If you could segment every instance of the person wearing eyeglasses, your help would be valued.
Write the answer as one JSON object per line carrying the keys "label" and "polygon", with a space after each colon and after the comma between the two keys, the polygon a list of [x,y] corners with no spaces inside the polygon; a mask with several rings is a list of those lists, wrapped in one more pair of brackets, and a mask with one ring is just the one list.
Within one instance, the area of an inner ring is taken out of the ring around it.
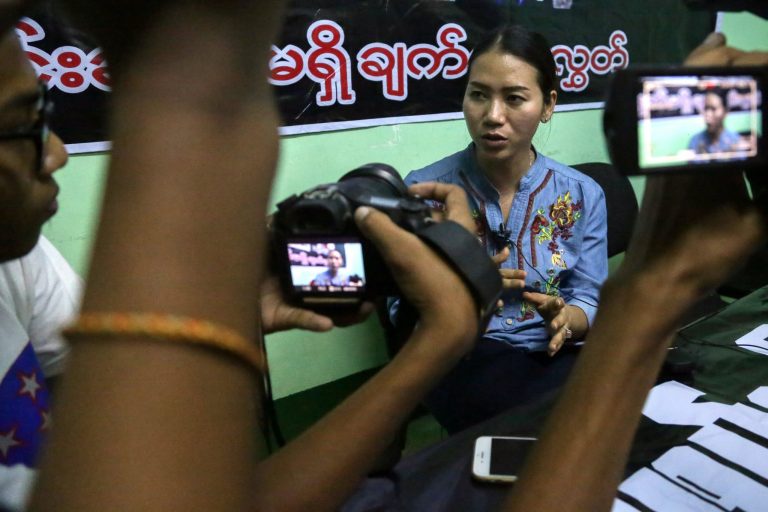
{"label": "person wearing eyeglasses", "polygon": [[[281,2],[242,0],[211,2],[201,0],[105,2],[69,0],[102,41],[116,78],[112,106],[114,146],[106,197],[82,316],[69,333],[76,341],[57,403],[57,423],[30,507],[31,511],[174,510],[192,511],[279,510],[337,511],[422,395],[471,347],[479,328],[476,305],[462,280],[421,241],[372,208],[358,208],[354,218],[362,233],[378,247],[406,297],[419,309],[420,321],[410,341],[385,368],[303,435],[260,463],[254,430],[260,403],[254,398],[263,363],[249,349],[260,319],[252,294],[262,279],[266,253],[264,226],[246,221],[264,217],[277,155],[276,115],[266,76],[270,46],[281,20]],[[663,177],[649,182],[635,235],[618,276],[609,281],[606,298],[564,394],[503,510],[538,511],[609,510],[644,400],[657,374],[673,332],[686,309],[754,248],[763,234],[762,218],[741,197],[731,197],[727,181]],[[411,191],[463,209],[462,226],[473,227],[465,196],[432,191],[462,191],[451,185],[426,183]],[[152,326],[138,321],[133,312],[154,311],[160,322]],[[178,317],[200,320],[213,330],[202,332]]]}
{"label": "person wearing eyeglasses", "polygon": [[48,118],[51,106],[46,85],[38,81],[24,54],[19,50],[16,35],[12,33],[3,37],[2,48],[4,65],[0,71],[0,79],[3,83],[0,108],[0,176],[0,256],[4,261],[28,253],[37,242],[43,224],[57,212],[59,188],[52,174],[66,163],[67,155],[63,143],[48,127]]}
{"label": "person wearing eyeglasses", "polygon": [[[113,144],[103,205],[80,316],[66,332],[72,348],[56,399],[55,427],[44,454],[30,510],[96,510],[316,510],[336,510],[374,465],[376,458],[427,391],[474,343],[480,309],[462,278],[426,244],[374,208],[358,208],[354,216],[361,233],[377,247],[403,292],[422,313],[419,329],[396,358],[345,401],[297,439],[267,458],[258,435],[259,394],[264,361],[257,342],[258,332],[310,324],[319,331],[332,328],[331,319],[281,304],[266,275],[267,242],[265,218],[277,159],[277,111],[267,76],[270,46],[281,24],[283,1],[273,0],[134,0],[130,2],[68,1],[73,21],[97,40],[105,53],[113,80],[110,114]],[[431,190],[428,185],[413,193],[443,201],[450,221],[453,203],[460,207],[464,229],[474,227],[462,190],[448,185]],[[450,304],[439,300],[450,289]]]}
{"label": "person wearing eyeglasses", "polygon": [[62,372],[66,346],[57,331],[75,315],[81,286],[80,279],[53,245],[41,235],[41,227],[57,212],[59,188],[52,174],[67,163],[67,153],[61,140],[49,130],[48,121],[52,106],[46,85],[39,81],[21,49],[16,35],[12,32],[5,35],[0,43],[0,510],[21,510],[34,476],[39,450],[50,426],[49,384]]}

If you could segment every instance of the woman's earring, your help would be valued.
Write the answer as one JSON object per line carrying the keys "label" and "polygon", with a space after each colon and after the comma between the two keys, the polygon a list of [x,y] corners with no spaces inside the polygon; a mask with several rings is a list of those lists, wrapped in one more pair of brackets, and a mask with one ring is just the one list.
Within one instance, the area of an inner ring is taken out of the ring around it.
{"label": "woman's earring", "polygon": [[547,123],[549,120],[548,116],[541,119],[542,123]]}

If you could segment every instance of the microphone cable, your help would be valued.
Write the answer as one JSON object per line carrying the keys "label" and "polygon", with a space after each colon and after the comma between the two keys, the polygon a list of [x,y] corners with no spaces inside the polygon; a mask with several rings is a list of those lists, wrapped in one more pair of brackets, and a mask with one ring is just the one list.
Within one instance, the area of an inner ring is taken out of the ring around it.
{"label": "microphone cable", "polygon": [[[512,241],[511,236],[512,232],[502,224],[499,225],[499,231],[489,230],[494,237],[497,248],[501,245],[513,247],[522,258],[528,268],[532,269],[545,283],[549,280],[533,265],[529,261],[525,256],[524,252],[520,250],[516,243]],[[552,285],[552,288],[557,291],[560,296],[563,296],[570,300],[577,301],[589,306],[596,308],[599,306],[590,302],[574,296],[564,291],[557,285]]]}

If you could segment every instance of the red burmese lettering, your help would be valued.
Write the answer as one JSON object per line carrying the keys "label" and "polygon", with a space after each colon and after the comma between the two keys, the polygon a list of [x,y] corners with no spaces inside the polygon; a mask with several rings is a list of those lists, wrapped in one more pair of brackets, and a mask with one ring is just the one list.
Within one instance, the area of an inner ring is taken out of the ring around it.
{"label": "red burmese lettering", "polygon": [[106,63],[99,48],[95,49],[86,55],[81,49],[73,46],[64,46],[57,48],[49,54],[29,44],[45,39],[46,34],[41,25],[30,18],[24,18],[16,25],[16,31],[22,46],[39,77],[51,87],[55,87],[66,93],[79,93],[92,86],[105,91],[110,91],[110,81]]}
{"label": "red burmese lettering", "polygon": [[306,75],[305,60],[305,55],[303,51],[294,45],[288,45],[282,49],[272,45],[270,61],[270,82],[274,85],[290,85],[300,80]]}
{"label": "red burmese lettering", "polygon": [[442,76],[446,79],[454,79],[465,75],[470,52],[458,44],[466,39],[466,34],[463,28],[456,24],[446,24],[438,30],[436,41],[439,45],[419,44],[408,47],[400,41],[392,46],[381,43],[370,43],[357,53],[357,70],[367,80],[382,82],[384,97],[397,101],[405,100],[408,95],[408,79],[432,79],[442,71]]}
{"label": "red burmese lettering", "polygon": [[57,63],[62,67],[67,68],[77,68],[82,65],[83,60],[80,55],[75,52],[64,49],[61,53],[59,53],[56,59]]}
{"label": "red burmese lettering", "polygon": [[54,76],[51,83],[64,92],[71,93],[78,93],[82,92],[90,86],[90,82],[88,78],[90,74],[87,64],[88,60],[84,52],[78,48],[71,46],[65,46],[55,49],[51,55],[51,60],[55,63]]}
{"label": "red burmese lettering", "polygon": [[383,85],[383,93],[385,97],[392,100],[401,101],[407,98],[407,84],[405,68],[405,56],[407,49],[405,43],[395,43],[394,48],[380,43],[373,43],[365,46],[357,55],[358,71],[363,77],[372,81],[381,81]]}
{"label": "red burmese lettering", "polygon": [[[435,77],[440,70],[441,65],[439,52],[432,46],[424,44],[418,44],[410,48],[407,64],[408,74],[414,78],[419,79],[426,77],[430,79]],[[426,60],[427,65],[420,64]]]}
{"label": "red burmese lettering", "polygon": [[[442,49],[439,53],[440,62],[443,67],[443,77],[447,79],[457,78],[463,76],[466,72],[470,53],[467,49],[458,45],[467,39],[466,31],[460,25],[454,24],[445,24],[438,32],[437,39]],[[453,59],[456,63],[452,66],[447,64],[448,59]]]}
{"label": "red burmese lettering", "polygon": [[321,88],[316,97],[316,103],[321,106],[331,105],[335,103],[346,104],[351,104],[355,102],[356,96],[351,83],[351,61],[349,55],[342,47],[344,40],[344,33],[342,28],[334,22],[327,20],[321,20],[312,24],[308,30],[308,39],[312,47],[307,53],[307,75],[314,81],[320,84]]}
{"label": "red burmese lettering", "polygon": [[624,46],[629,40],[623,31],[615,30],[608,39],[610,47],[602,45],[597,46],[591,50],[584,45],[577,45],[572,48],[564,45],[556,45],[551,49],[557,65],[557,74],[564,77],[559,84],[564,91],[579,92],[587,88],[589,84],[589,72],[603,75],[618,69],[627,67],[629,63],[629,55]]}
{"label": "red burmese lettering", "polygon": [[91,71],[91,84],[100,89],[106,91],[111,91],[111,79],[106,62],[100,49],[94,49],[87,57],[87,62],[89,62]]}

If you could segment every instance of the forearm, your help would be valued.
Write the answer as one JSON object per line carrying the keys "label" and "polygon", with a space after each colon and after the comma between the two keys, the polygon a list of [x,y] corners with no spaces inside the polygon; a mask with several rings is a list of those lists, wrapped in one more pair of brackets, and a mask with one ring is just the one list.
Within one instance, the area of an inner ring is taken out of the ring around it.
{"label": "forearm", "polygon": [[390,363],[343,403],[299,438],[258,466],[256,488],[268,490],[258,495],[256,510],[306,511],[336,510],[343,501],[358,485],[382,450],[388,446],[413,409],[442,376],[454,365],[460,355],[441,353],[425,343],[430,336],[440,336],[440,330],[417,330],[410,340]]}
{"label": "forearm", "polygon": [[255,462],[254,457],[256,379],[252,369],[237,360],[210,350],[145,340],[124,338],[120,340],[81,342],[75,346],[57,398],[54,432],[48,444],[30,511],[82,512],[110,510],[152,510],[219,511],[250,510],[250,480]]}
{"label": "forearm", "polygon": [[[647,393],[654,383],[675,327],[683,308],[675,305],[689,303],[694,294],[672,289],[662,304],[655,299],[665,292],[649,282],[607,283],[604,291],[603,304],[574,370],[540,437],[538,444],[506,505],[505,510],[536,511],[593,511],[609,509],[622,476],[625,463]],[[626,316],[626,310],[638,311],[634,316]]]}
{"label": "forearm", "polygon": [[[85,312],[153,312],[196,317],[220,324],[252,339],[258,324],[257,293],[266,248],[262,224],[277,153],[276,118],[266,77],[269,44],[279,20],[277,1],[255,10],[251,2],[235,2],[256,13],[239,23],[256,20],[250,41],[239,28],[227,25],[233,16],[218,16],[214,11],[228,9],[221,3],[168,1],[154,4],[175,6],[152,20],[153,28],[141,34],[141,43],[119,59],[112,108],[113,151],[104,205],[83,306]],[[236,510],[249,508],[254,459],[255,390],[253,370],[231,357],[206,349],[128,336],[93,339],[76,343],[56,407],[56,426],[43,464],[33,510]],[[125,21],[112,37],[119,40],[129,22]],[[116,2],[123,10],[141,9],[133,4]],[[95,16],[110,10],[105,8],[94,11]]]}
{"label": "forearm", "polygon": [[[257,319],[255,303],[265,246],[263,219],[277,155],[276,116],[266,76],[267,50],[252,55],[252,66],[260,70],[257,78],[248,73],[238,76],[242,62],[231,51],[240,41],[232,28],[208,19],[197,8],[178,9],[148,36],[146,45],[132,54],[135,64],[115,87],[112,128],[115,141],[99,231],[83,310],[149,310],[204,317],[228,325],[247,335],[253,333]],[[276,11],[260,24],[266,40],[278,22]]]}
{"label": "forearm", "polygon": [[[83,311],[155,311],[199,317],[222,323],[251,337],[257,324],[256,302],[259,279],[266,249],[264,230],[256,220],[262,214],[271,181],[271,170],[276,154],[276,135],[267,123],[237,123],[249,137],[263,142],[264,155],[260,157],[247,150],[239,162],[201,144],[196,147],[182,147],[170,152],[162,146],[167,137],[149,128],[152,119],[136,121],[137,129],[161,138],[148,143],[134,159],[115,148],[103,213],[83,307]],[[212,139],[206,115],[185,122],[187,128],[176,132],[183,139]],[[226,134],[213,136],[217,144],[225,145]],[[169,111],[166,118],[195,116]],[[232,136],[234,145],[243,144],[242,136]],[[183,146],[189,144],[176,139],[171,143]],[[226,177],[218,176],[222,169],[227,169]],[[162,160],[158,165],[156,156],[162,154]],[[138,139],[138,133],[127,137]]]}
{"label": "forearm", "polygon": [[[414,407],[450,368],[473,346],[479,331],[478,306],[464,282],[446,263],[414,235],[398,228],[386,214],[362,206],[355,211],[355,222],[361,233],[376,246],[398,284],[400,290],[419,314],[419,323],[407,342],[390,364],[310,430],[259,466],[255,485],[260,491],[256,498],[257,510],[314,511],[335,510],[373,467],[382,449],[388,446]],[[462,226],[472,222],[461,188],[440,185],[427,195],[448,205],[447,219],[463,219]],[[451,290],[451,301],[444,301],[444,290]]]}

